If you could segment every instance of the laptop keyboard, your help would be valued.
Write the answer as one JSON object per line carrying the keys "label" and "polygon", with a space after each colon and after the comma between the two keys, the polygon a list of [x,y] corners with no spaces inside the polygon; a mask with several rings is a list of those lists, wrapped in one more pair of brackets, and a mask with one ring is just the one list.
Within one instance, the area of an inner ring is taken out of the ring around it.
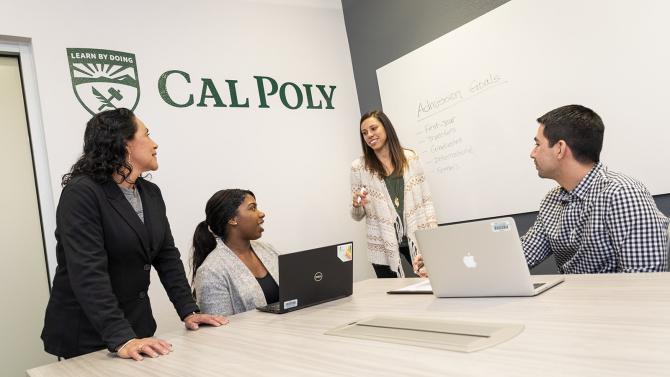
{"label": "laptop keyboard", "polygon": [[547,283],[533,283],[534,290],[535,289],[536,289],[546,284]]}

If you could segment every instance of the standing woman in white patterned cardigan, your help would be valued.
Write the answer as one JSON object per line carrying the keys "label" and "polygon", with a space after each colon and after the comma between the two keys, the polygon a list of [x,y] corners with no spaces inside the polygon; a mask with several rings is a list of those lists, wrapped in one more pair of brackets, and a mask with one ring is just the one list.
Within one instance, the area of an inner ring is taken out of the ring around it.
{"label": "standing woman in white patterned cardigan", "polygon": [[400,259],[402,254],[412,266],[412,258],[420,254],[414,234],[416,230],[437,227],[436,215],[429,189],[417,154],[411,150],[402,148],[392,124],[387,116],[381,111],[373,111],[363,115],[360,121],[360,135],[363,155],[354,161],[351,168],[351,182],[352,202],[351,215],[357,222],[366,217],[368,256],[378,278],[392,278],[405,276]]}

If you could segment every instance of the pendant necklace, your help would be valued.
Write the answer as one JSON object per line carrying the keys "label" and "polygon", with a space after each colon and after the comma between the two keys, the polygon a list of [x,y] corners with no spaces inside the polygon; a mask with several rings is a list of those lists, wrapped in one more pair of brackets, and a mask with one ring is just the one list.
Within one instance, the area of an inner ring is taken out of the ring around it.
{"label": "pendant necklace", "polygon": [[393,202],[396,208],[399,208],[400,204],[399,195],[400,188],[400,184],[399,183],[402,178],[397,177],[393,177],[392,183],[394,188],[394,192],[395,196]]}

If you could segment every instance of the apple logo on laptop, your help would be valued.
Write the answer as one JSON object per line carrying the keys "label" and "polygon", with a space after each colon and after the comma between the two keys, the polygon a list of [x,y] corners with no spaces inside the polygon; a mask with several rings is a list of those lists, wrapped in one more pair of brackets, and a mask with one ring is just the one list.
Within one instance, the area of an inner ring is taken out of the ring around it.
{"label": "apple logo on laptop", "polygon": [[477,266],[477,264],[475,260],[475,257],[469,253],[467,253],[467,255],[463,257],[463,261],[464,265],[468,268],[476,268]]}

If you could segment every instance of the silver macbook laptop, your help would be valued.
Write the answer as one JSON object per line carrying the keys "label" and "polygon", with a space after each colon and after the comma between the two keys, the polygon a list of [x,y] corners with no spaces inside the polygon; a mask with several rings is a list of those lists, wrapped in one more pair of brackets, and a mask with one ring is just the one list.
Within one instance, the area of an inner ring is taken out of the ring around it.
{"label": "silver macbook laptop", "polygon": [[555,278],[549,281],[532,282],[514,220],[509,217],[454,224],[416,232],[417,241],[423,256],[433,293],[436,297],[476,297],[499,296],[534,296],[562,282],[564,278]]}

